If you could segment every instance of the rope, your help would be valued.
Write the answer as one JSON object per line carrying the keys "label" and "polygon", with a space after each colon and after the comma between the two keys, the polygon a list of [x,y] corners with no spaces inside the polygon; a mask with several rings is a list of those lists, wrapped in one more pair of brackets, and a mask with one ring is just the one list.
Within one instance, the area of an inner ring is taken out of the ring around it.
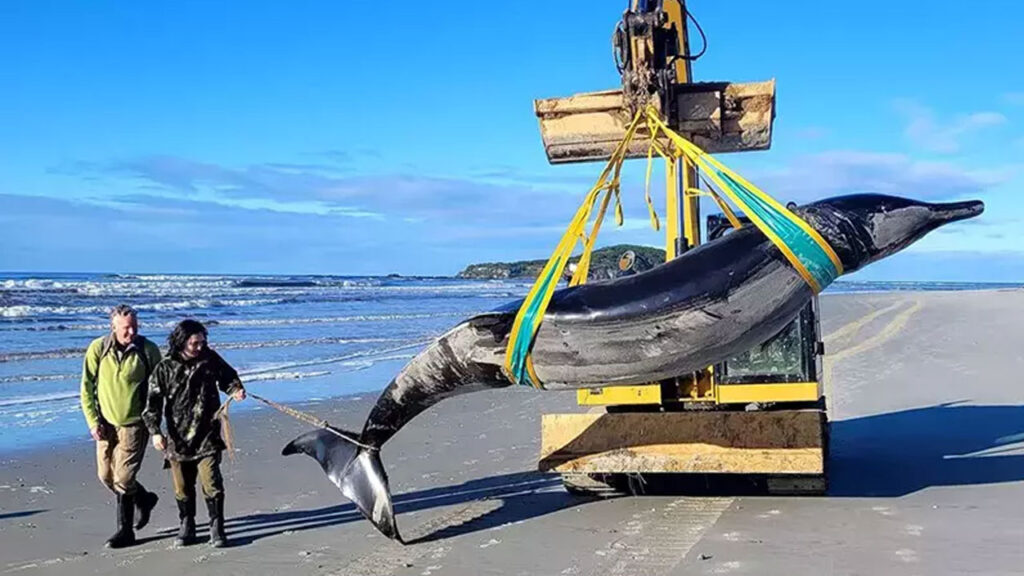
{"label": "rope", "polygon": [[[247,391],[246,395],[251,398],[269,407],[318,428],[326,430],[348,442],[362,449],[376,451],[379,447],[372,446],[361,442],[356,438],[349,435],[329,425],[327,421],[318,418],[308,413],[297,410],[270,400],[253,393]],[[234,399],[230,396],[218,411],[216,417],[226,416],[228,407]]]}

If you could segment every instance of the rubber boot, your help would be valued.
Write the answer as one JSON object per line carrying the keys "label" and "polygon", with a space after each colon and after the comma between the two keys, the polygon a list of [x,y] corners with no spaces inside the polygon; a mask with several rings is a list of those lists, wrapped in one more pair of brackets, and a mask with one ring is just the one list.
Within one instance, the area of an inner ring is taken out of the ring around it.
{"label": "rubber boot", "polygon": [[135,495],[135,504],[138,517],[134,525],[134,530],[139,530],[148,524],[152,511],[155,507],[159,499],[158,495],[152,492],[148,492],[141,484],[138,484],[138,489]]}
{"label": "rubber boot", "polygon": [[180,546],[186,546],[194,543],[196,538],[195,517],[195,499],[184,500],[176,500],[179,512],[180,526],[179,531],[175,540],[175,545]]}
{"label": "rubber boot", "polygon": [[221,494],[211,499],[206,499],[206,502],[210,519],[209,524],[210,538],[209,543],[216,548],[221,548],[227,546],[227,542],[224,530],[224,523],[223,512],[224,496]]}
{"label": "rubber boot", "polygon": [[121,548],[134,545],[136,542],[133,529],[134,505],[134,495],[127,495],[117,494],[117,532],[110,538],[106,541],[106,547],[111,548]]}

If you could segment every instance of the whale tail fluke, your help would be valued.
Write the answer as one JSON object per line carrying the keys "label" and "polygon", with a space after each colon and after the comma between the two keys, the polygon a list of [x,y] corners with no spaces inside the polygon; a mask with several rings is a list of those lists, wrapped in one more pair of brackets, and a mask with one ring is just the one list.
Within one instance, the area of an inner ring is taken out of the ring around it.
{"label": "whale tail fluke", "polygon": [[[397,527],[387,476],[381,461],[379,451],[359,447],[327,429],[318,429],[301,435],[286,445],[282,451],[283,455],[302,453],[314,458],[320,465],[329,478],[358,509],[381,533],[394,540],[404,544]],[[353,439],[358,435],[344,433]]]}

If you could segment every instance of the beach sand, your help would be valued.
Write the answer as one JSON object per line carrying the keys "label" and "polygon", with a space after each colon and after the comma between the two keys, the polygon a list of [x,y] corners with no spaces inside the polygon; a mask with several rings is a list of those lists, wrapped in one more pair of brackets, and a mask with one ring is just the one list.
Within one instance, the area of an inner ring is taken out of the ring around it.
{"label": "beach sand", "polygon": [[[831,489],[828,497],[712,497],[642,496],[597,501],[568,495],[556,477],[535,472],[542,412],[579,411],[574,394],[515,389],[479,393],[445,401],[414,421],[383,449],[406,547],[385,539],[360,517],[308,456],[280,457],[281,447],[309,427],[266,408],[234,416],[235,462],[224,461],[227,530],[234,546],[219,551],[204,544],[178,549],[171,546],[177,520],[169,478],[150,449],[139,479],[162,497],[150,525],[139,533],[140,545],[112,552],[101,547],[114,528],[113,498],[96,482],[93,445],[84,439],[44,450],[4,455],[0,464],[0,574],[302,574],[443,575],[522,574],[538,575],[627,574],[1009,574],[1024,571],[1024,406],[1022,402],[1024,291],[828,295],[822,298],[822,327],[827,349],[827,389],[832,429]],[[373,393],[299,406],[339,426],[358,430],[377,395]],[[198,521],[205,537],[205,509],[200,503]]]}

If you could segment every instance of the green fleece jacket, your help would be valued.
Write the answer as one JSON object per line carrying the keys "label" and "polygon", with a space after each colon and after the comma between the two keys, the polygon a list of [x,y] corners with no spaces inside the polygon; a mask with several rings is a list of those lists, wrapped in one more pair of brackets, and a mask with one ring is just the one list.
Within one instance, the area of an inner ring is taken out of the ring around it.
{"label": "green fleece jacket", "polygon": [[148,376],[161,360],[159,346],[138,335],[133,342],[119,354],[113,335],[95,339],[86,351],[81,382],[81,403],[84,416],[90,430],[103,421],[116,426],[132,425],[140,421],[145,406]]}

